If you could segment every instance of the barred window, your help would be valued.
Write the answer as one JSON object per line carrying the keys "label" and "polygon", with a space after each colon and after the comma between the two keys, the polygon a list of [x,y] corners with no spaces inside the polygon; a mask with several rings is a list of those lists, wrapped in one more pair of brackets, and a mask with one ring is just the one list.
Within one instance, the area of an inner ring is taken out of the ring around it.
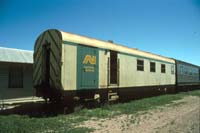
{"label": "barred window", "polygon": [[156,72],[156,66],[155,62],[150,62],[150,72]]}
{"label": "barred window", "polygon": [[166,69],[165,64],[161,64],[161,73],[166,73]]}
{"label": "barred window", "polygon": [[143,60],[139,60],[138,58],[137,63],[137,70],[140,71],[144,71],[144,61]]}
{"label": "barred window", "polygon": [[13,65],[15,66],[11,66],[9,70],[9,76],[8,87],[11,88],[23,88],[23,70],[22,66],[17,65],[19,66],[17,66]]}

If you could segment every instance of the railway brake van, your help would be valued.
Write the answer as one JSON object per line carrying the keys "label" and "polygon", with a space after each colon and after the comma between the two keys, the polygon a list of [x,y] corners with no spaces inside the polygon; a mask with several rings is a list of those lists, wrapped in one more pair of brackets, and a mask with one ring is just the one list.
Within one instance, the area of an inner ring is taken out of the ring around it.
{"label": "railway brake van", "polygon": [[175,60],[161,56],[116,44],[109,42],[86,37],[57,30],[52,29],[44,32],[37,38],[34,49],[34,62],[33,83],[36,90],[36,95],[52,101],[64,101],[70,104],[74,99],[82,100],[98,98],[103,102],[117,98],[124,100],[138,98],[141,96],[157,95],[163,93],[174,92],[175,86],[175,75],[176,71],[175,66]]}

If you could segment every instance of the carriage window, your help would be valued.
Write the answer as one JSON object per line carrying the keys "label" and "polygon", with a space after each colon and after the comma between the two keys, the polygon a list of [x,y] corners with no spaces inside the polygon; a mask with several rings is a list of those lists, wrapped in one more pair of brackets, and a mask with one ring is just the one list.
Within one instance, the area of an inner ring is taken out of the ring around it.
{"label": "carriage window", "polygon": [[166,71],[166,69],[165,64],[161,64],[161,73],[165,73]]}
{"label": "carriage window", "polygon": [[175,73],[174,66],[173,64],[171,67],[171,74],[174,74]]}
{"label": "carriage window", "polygon": [[156,72],[156,66],[155,62],[150,62],[150,72]]}
{"label": "carriage window", "polygon": [[143,60],[139,60],[138,58],[137,63],[137,70],[140,71],[144,71],[144,61]]}
{"label": "carriage window", "polygon": [[200,68],[199,70],[199,81],[200,79]]}
{"label": "carriage window", "polygon": [[11,88],[23,88],[23,70],[22,66],[11,66],[9,70],[9,76],[8,87]]}

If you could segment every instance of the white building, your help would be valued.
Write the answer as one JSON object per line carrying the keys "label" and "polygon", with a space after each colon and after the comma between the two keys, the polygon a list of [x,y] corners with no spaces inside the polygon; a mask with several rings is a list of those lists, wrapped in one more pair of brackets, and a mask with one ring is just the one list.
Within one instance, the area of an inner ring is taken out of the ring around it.
{"label": "white building", "polygon": [[7,102],[16,102],[20,99],[24,101],[25,99],[25,101],[31,98],[35,95],[32,82],[33,67],[32,69],[33,63],[33,52],[31,51],[15,49],[7,48],[0,47],[0,100],[1,104]]}

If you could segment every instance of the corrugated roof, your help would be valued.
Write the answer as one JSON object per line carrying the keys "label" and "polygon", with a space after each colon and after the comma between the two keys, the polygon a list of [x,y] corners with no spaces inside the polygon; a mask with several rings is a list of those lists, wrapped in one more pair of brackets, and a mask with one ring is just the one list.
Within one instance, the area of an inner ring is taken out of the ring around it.
{"label": "corrugated roof", "polygon": [[0,62],[6,62],[21,63],[28,63],[32,64],[33,62],[33,51],[24,50],[9,48],[0,47]]}

